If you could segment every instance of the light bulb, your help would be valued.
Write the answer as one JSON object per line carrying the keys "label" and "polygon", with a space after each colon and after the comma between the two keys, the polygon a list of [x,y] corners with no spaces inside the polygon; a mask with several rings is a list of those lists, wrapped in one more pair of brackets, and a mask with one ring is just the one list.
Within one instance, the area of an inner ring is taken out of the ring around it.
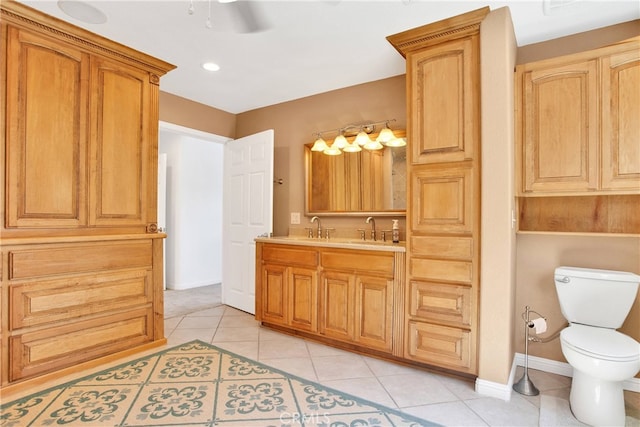
{"label": "light bulb", "polygon": [[368,150],[378,150],[384,148],[382,144],[379,141],[375,140],[377,141],[372,141],[364,145],[363,149],[364,148]]}
{"label": "light bulb", "polygon": [[399,147],[406,146],[406,139],[404,138],[396,138],[387,142],[386,145],[388,147]]}
{"label": "light bulb", "polygon": [[327,149],[328,147],[325,140],[320,137],[318,137],[311,149],[311,151],[321,151],[321,152]]}
{"label": "light bulb", "polygon": [[364,146],[366,144],[371,142],[371,138],[370,140],[368,133],[367,135],[364,131],[360,131],[357,135],[354,141],[354,143],[355,143],[360,146]]}
{"label": "light bulb", "polygon": [[382,129],[377,139],[380,143],[385,144],[394,139],[395,139],[395,135],[393,134],[392,130],[387,127],[383,128],[385,129]]}
{"label": "light bulb", "polygon": [[333,143],[332,146],[333,147],[340,149],[341,149],[347,146],[348,144],[348,142],[344,136],[345,135],[340,134],[335,138]]}
{"label": "light bulb", "polygon": [[323,152],[324,154],[329,155],[338,155],[342,154],[342,151],[336,147],[332,145],[332,146],[326,148]]}
{"label": "light bulb", "polygon": [[357,152],[362,151],[362,150],[359,144],[354,140],[353,142],[349,144],[345,147],[343,149],[344,152]]}

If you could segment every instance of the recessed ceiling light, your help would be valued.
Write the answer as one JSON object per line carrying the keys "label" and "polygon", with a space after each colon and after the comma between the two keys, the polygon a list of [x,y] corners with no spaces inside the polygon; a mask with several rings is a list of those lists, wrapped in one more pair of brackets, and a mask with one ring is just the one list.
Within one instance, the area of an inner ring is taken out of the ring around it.
{"label": "recessed ceiling light", "polygon": [[218,71],[220,68],[220,66],[212,62],[207,62],[202,64],[202,68],[208,71]]}
{"label": "recessed ceiling light", "polygon": [[86,23],[95,24],[103,24],[107,22],[107,17],[103,12],[91,5],[82,1],[76,0],[58,0],[57,5],[62,11],[71,17]]}

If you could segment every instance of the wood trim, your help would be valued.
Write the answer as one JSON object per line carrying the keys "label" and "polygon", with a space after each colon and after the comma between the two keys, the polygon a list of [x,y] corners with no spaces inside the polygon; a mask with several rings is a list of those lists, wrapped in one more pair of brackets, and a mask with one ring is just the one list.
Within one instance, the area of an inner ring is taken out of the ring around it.
{"label": "wood trim", "polygon": [[429,46],[441,43],[444,41],[473,34],[478,32],[482,21],[491,10],[488,6],[460,15],[439,21],[386,37],[389,42],[399,53],[405,57],[411,52],[421,50]]}

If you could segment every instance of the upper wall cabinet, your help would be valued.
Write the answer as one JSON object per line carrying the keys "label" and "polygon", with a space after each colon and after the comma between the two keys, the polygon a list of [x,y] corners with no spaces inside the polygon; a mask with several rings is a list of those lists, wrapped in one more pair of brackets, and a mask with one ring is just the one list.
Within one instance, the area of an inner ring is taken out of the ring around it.
{"label": "upper wall cabinet", "polygon": [[517,186],[519,195],[588,194],[638,193],[640,189],[640,37],[616,45],[591,51],[520,65],[516,69],[517,162],[519,182]]}

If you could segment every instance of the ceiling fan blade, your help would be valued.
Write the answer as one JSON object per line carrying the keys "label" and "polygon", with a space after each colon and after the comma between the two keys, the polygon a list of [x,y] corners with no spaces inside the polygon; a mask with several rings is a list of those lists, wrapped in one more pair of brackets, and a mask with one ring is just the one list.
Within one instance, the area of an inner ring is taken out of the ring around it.
{"label": "ceiling fan blade", "polygon": [[233,16],[234,16],[234,23],[237,27],[237,31],[241,33],[252,33],[261,32],[267,30],[269,27],[266,21],[253,2],[241,0],[223,4],[230,8]]}

